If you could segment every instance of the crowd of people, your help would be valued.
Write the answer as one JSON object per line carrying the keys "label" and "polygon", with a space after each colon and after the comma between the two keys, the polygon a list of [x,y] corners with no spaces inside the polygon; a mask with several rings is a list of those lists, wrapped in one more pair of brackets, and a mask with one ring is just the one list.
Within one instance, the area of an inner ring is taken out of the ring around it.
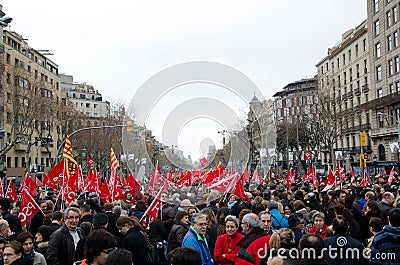
{"label": "crowd of people", "polygon": [[257,185],[245,185],[245,198],[240,199],[234,194],[222,194],[197,184],[189,188],[172,189],[162,195],[158,218],[145,227],[140,222],[155,196],[145,194],[146,200],[135,200],[129,192],[122,200],[103,204],[96,193],[90,193],[63,207],[56,207],[56,196],[47,191],[42,191],[37,199],[41,209],[26,227],[22,228],[18,216],[18,203],[12,204],[8,198],[0,198],[0,258],[5,265],[86,265],[90,264],[99,265],[149,265],[149,253],[157,256],[156,265],[183,264],[187,265],[238,264],[287,264],[291,265],[300,264],[393,264],[400,263],[400,191],[397,179],[390,185],[383,183],[373,184],[369,189],[347,184],[322,193],[309,183],[298,181],[289,189],[277,179],[268,183]]}

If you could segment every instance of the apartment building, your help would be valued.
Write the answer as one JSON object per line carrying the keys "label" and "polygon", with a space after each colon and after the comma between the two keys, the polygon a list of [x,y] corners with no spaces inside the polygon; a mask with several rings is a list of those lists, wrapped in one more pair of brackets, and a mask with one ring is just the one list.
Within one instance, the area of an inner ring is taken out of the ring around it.
{"label": "apartment building", "polygon": [[[358,26],[343,33],[340,42],[333,47],[328,49],[328,55],[316,65],[318,73],[318,91],[320,100],[329,101],[334,112],[334,121],[332,125],[336,127],[337,139],[335,148],[335,159],[342,160],[346,158],[353,158],[361,153],[360,138],[360,131],[370,132],[371,128],[371,112],[364,107],[371,99],[369,68],[369,48],[367,30],[367,21],[365,20]],[[371,143],[369,140],[363,148],[363,153],[370,153],[372,149]],[[329,152],[327,152],[325,162],[334,160]]]}
{"label": "apartment building", "polygon": [[387,166],[396,165],[399,160],[398,153],[398,142],[400,138],[398,125],[400,122],[400,64],[399,60],[400,56],[399,38],[400,32],[399,14],[400,4],[400,0],[368,0],[367,11],[368,38],[369,50],[369,66],[371,71],[370,102],[365,106],[370,110],[373,123],[372,129],[370,136],[373,142],[373,155],[377,157],[377,161],[394,161]]}
{"label": "apartment building", "polygon": [[57,152],[57,144],[62,141],[60,116],[62,107],[65,103],[65,94],[63,97],[60,87],[60,79],[58,75],[58,65],[45,56],[42,51],[31,48],[24,37],[15,32],[4,30],[3,35],[4,52],[3,61],[4,69],[1,73],[4,110],[1,114],[3,121],[4,141],[4,145],[2,149],[5,158],[3,162],[7,170],[7,176],[22,176],[26,170],[33,164],[39,164],[50,167]]}
{"label": "apartment building", "polygon": [[102,100],[102,95],[98,91],[94,89],[93,85],[91,85],[84,83],[77,83],[73,81],[73,75],[68,75],[60,74],[61,84],[61,89],[66,93],[68,98],[73,104],[77,110],[83,113],[86,117],[91,118],[110,118],[110,103]]}

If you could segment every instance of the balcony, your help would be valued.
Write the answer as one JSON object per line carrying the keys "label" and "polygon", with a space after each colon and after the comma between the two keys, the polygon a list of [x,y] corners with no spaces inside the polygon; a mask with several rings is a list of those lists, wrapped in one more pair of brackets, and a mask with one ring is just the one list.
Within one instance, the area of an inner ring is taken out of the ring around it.
{"label": "balcony", "polygon": [[361,93],[360,88],[356,88],[355,90],[354,88],[354,94],[357,96],[361,95]]}
{"label": "balcony", "polygon": [[362,86],[362,92],[366,93],[367,92],[369,91],[369,87],[368,84],[366,84]]}
{"label": "balcony", "polygon": [[347,97],[349,98],[353,98],[353,91],[351,91],[347,93]]}
{"label": "balcony", "polygon": [[27,146],[27,144],[19,143],[20,144],[15,144],[14,146],[14,150],[17,151],[27,151],[28,144]]}
{"label": "balcony", "polygon": [[51,149],[50,147],[48,151],[46,148],[46,147],[41,146],[40,148],[40,152],[43,153],[51,153]]}
{"label": "balcony", "polygon": [[392,138],[396,138],[396,142],[397,140],[398,134],[398,130],[397,125],[389,127],[372,129],[370,135],[371,138],[375,138],[386,137],[389,139]]}
{"label": "balcony", "polygon": [[342,98],[341,100],[341,96],[339,96],[336,98],[336,102],[341,102]]}
{"label": "balcony", "polygon": [[342,100],[347,100],[347,94],[343,94],[342,96]]}

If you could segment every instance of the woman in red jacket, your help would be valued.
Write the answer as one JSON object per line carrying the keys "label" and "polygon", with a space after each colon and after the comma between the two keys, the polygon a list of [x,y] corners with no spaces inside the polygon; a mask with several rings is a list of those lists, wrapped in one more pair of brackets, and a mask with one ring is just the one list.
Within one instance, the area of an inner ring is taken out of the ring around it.
{"label": "woman in red jacket", "polygon": [[239,222],[237,218],[232,215],[228,215],[225,219],[225,223],[226,233],[218,237],[216,241],[214,251],[214,255],[215,263],[220,265],[229,264],[235,264],[237,254],[240,249],[239,241],[243,238],[242,234],[238,233]]}
{"label": "woman in red jacket", "polygon": [[308,234],[315,234],[319,236],[320,238],[324,239],[328,236],[326,235],[327,229],[327,225],[325,222],[325,215],[321,212],[316,212],[312,217],[314,224],[314,225],[308,232]]}

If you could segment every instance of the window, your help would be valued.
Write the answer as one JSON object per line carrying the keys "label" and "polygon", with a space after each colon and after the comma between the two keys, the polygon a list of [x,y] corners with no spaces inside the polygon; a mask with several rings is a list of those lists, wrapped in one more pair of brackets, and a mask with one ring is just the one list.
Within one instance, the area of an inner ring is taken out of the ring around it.
{"label": "window", "polygon": [[352,54],[351,50],[348,50],[348,53],[349,61],[353,60],[352,59]]}
{"label": "window", "polygon": [[94,106],[92,107],[97,108],[97,105],[99,104],[94,104]]}
{"label": "window", "polygon": [[89,108],[90,107],[90,103],[86,103],[86,108]]}
{"label": "window", "polygon": [[31,73],[31,66],[28,65],[27,69],[29,73],[30,71]]}
{"label": "window", "polygon": [[393,9],[393,23],[397,23],[398,19],[398,16],[397,7],[396,5]]}
{"label": "window", "polygon": [[374,24],[375,24],[375,36],[378,36],[380,33],[380,24],[378,19]]}
{"label": "window", "polygon": [[365,59],[364,62],[364,74],[367,74],[368,70],[367,59]]}
{"label": "window", "polygon": [[376,67],[376,79],[377,81],[381,81],[382,79],[382,68],[383,67],[380,66]]}
{"label": "window", "polygon": [[343,65],[347,64],[346,63],[346,55],[345,54],[341,55],[343,56]]}
{"label": "window", "polygon": [[363,39],[363,48],[364,52],[367,51],[367,44],[366,39]]}
{"label": "window", "polygon": [[356,67],[356,73],[358,79],[360,77],[359,70],[359,64],[357,64]]}
{"label": "window", "polygon": [[10,64],[10,54],[8,53],[7,52],[6,59],[7,64]]}
{"label": "window", "polygon": [[358,48],[359,50],[359,47],[357,43],[355,46],[355,54],[357,58],[359,54]]}
{"label": "window", "polygon": [[321,68],[321,74],[324,74],[324,69],[322,65]]}
{"label": "window", "polygon": [[398,39],[398,32],[397,31],[393,33],[394,47],[397,48],[398,46],[398,42],[399,44]]}
{"label": "window", "polygon": [[386,13],[386,17],[387,27],[390,27],[392,22],[391,13],[391,11],[389,11]]}
{"label": "window", "polygon": [[400,70],[400,66],[399,57],[398,56],[394,58],[395,64],[395,71],[397,74]]}
{"label": "window", "polygon": [[377,98],[382,98],[383,94],[383,92],[382,88],[379,88],[377,91]]}
{"label": "window", "polygon": [[399,92],[400,90],[400,81],[397,81],[396,84],[396,91]]}
{"label": "window", "polygon": [[375,46],[375,50],[376,58],[380,58],[381,56],[381,44],[379,43],[378,42]]}
{"label": "window", "polygon": [[353,76],[352,78],[353,74],[352,69],[351,67],[349,70],[349,78],[351,83],[353,80]]}
{"label": "window", "polygon": [[388,51],[391,51],[392,49],[392,37],[390,34],[387,38],[387,47]]}
{"label": "window", "polygon": [[391,58],[388,62],[388,69],[389,75],[393,75],[393,61]]}
{"label": "window", "polygon": [[394,84],[390,84],[389,86],[389,90],[391,94],[395,93],[395,89]]}
{"label": "window", "polygon": [[374,11],[376,14],[379,10],[379,0],[374,0]]}
{"label": "window", "polygon": [[337,58],[337,69],[341,68],[340,67],[340,60],[341,59]]}

